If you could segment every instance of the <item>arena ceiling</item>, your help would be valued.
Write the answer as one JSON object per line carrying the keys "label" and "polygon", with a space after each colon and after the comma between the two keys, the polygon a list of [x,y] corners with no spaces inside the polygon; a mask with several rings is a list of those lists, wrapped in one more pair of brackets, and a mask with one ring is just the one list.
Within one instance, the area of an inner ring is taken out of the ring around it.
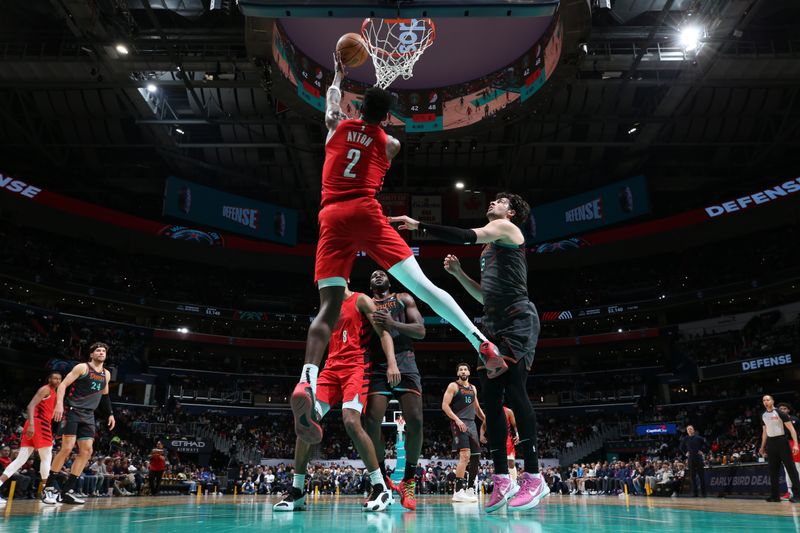
{"label": "arena ceiling", "polygon": [[[173,174],[238,193],[298,208],[311,217],[316,213],[322,160],[323,120],[273,94],[267,21],[243,16],[232,0],[217,2],[211,11],[207,0],[54,0],[47,2],[9,2],[0,20],[0,169],[60,191],[147,215],[159,215],[164,176]],[[668,212],[720,191],[749,191],[755,181],[796,172],[796,153],[800,144],[800,7],[792,0],[615,0],[609,9],[595,1],[590,36],[584,46],[565,51],[560,68],[569,75],[519,115],[482,123],[480,128],[442,135],[403,135],[404,148],[387,181],[387,190],[450,191],[456,178],[467,182],[467,188],[511,189],[545,201],[636,174],[647,174],[657,211]],[[687,54],[677,41],[679,30],[689,24],[699,24],[706,33],[696,53]],[[115,48],[120,43],[128,48],[127,56]]]}

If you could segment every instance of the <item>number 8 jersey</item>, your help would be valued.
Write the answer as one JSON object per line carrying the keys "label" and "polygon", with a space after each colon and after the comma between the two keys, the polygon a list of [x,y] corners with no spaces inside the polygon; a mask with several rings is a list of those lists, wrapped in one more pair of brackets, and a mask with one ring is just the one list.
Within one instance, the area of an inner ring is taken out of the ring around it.
{"label": "number 8 jersey", "polygon": [[387,135],[379,124],[372,124],[362,120],[348,119],[340,122],[327,142],[325,149],[326,155],[322,175],[322,193],[321,206],[323,207],[332,203],[361,197],[374,198],[381,190],[385,175],[391,165],[386,153]]}

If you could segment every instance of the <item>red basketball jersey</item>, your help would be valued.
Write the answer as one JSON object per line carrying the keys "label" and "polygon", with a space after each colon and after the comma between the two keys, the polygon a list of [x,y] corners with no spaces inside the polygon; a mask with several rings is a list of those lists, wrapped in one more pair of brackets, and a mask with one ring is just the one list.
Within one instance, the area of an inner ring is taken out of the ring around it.
{"label": "red basketball jersey", "polygon": [[322,196],[321,203],[323,207],[334,202],[362,197],[375,197],[382,188],[385,175],[391,165],[386,153],[387,135],[381,126],[360,120],[342,120],[338,125],[325,147],[326,156],[322,174]]}
{"label": "red basketball jersey", "polygon": [[[57,395],[56,390],[49,386],[50,394],[46,399],[41,400],[36,406],[34,410],[34,416],[37,423],[35,429],[42,432],[42,436],[52,439],[52,424],[53,414],[56,403]],[[27,430],[27,425],[30,421],[25,424]]]}
{"label": "red basketball jersey", "polygon": [[372,326],[366,317],[359,310],[356,304],[360,293],[354,293],[342,303],[339,320],[330,338],[328,359],[329,363],[334,360],[340,363],[345,362],[351,362],[357,364],[363,364],[367,362],[368,348],[372,332]]}

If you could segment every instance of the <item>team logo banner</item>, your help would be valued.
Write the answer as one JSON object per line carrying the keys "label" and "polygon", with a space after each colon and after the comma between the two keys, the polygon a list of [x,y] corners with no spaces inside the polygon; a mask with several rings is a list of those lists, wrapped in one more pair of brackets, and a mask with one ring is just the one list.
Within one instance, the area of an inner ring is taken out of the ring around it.
{"label": "team logo banner", "polygon": [[532,208],[528,231],[528,243],[539,243],[561,238],[565,236],[592,230],[644,215],[650,212],[650,206],[646,180],[642,175],[565,199]]}
{"label": "team logo banner", "polygon": [[169,177],[166,182],[163,209],[165,215],[191,221],[200,224],[261,239],[289,245],[296,245],[297,231],[297,214],[295,210],[231,194],[174,177]]}

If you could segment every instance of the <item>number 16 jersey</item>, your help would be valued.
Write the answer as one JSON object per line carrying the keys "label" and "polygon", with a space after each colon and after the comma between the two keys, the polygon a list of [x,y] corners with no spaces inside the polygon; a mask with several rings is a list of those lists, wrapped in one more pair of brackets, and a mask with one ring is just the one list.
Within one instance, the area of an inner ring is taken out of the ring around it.
{"label": "number 16 jersey", "polygon": [[321,206],[323,207],[332,203],[361,197],[374,198],[381,190],[385,175],[391,165],[386,153],[388,136],[379,124],[373,124],[362,120],[348,119],[340,122],[325,146],[325,159],[322,175],[322,193]]}

